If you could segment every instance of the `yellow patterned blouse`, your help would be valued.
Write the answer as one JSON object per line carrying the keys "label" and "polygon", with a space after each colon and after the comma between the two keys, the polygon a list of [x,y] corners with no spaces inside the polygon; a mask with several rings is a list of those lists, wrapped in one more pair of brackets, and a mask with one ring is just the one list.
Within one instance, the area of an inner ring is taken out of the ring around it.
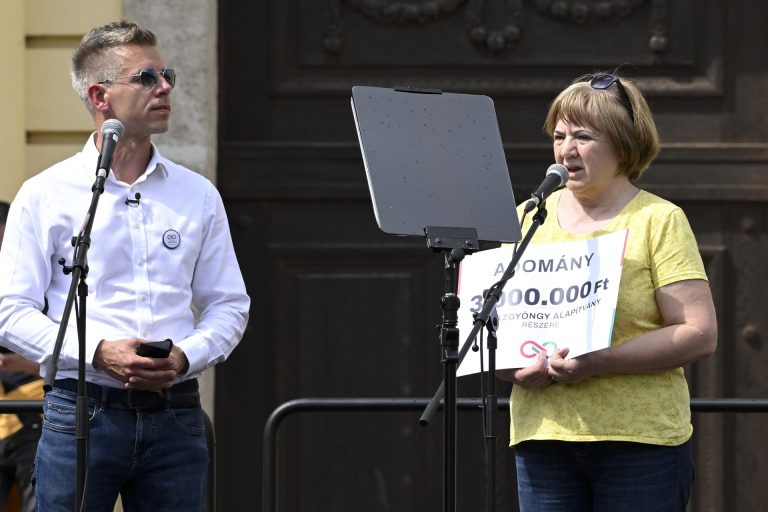
{"label": "yellow patterned blouse", "polygon": [[[514,445],[525,440],[554,440],[577,441],[621,440],[661,445],[676,446],[688,440],[692,433],[688,387],[681,367],[672,371],[653,374],[606,374],[593,377],[575,385],[551,385],[540,389],[528,390],[518,386],[513,387],[510,407],[511,413],[510,444]],[[533,243],[553,243],[586,239],[629,228],[629,232],[611,344],[616,346],[643,333],[662,327],[662,319],[655,300],[655,289],[682,280],[707,279],[694,235],[682,210],[673,204],[645,191],[640,191],[607,227],[586,235],[575,235],[561,230],[555,213],[561,192],[554,193],[548,200],[550,216],[533,237]],[[529,214],[524,231],[531,224]]]}

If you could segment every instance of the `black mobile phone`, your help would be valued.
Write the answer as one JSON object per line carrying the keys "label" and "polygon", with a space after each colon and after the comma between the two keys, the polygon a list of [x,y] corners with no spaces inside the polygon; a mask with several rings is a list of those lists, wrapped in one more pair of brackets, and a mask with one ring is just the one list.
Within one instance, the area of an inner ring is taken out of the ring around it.
{"label": "black mobile phone", "polygon": [[167,358],[171,351],[173,344],[172,339],[166,339],[161,341],[141,342],[137,350],[137,354],[144,357],[161,358]]}

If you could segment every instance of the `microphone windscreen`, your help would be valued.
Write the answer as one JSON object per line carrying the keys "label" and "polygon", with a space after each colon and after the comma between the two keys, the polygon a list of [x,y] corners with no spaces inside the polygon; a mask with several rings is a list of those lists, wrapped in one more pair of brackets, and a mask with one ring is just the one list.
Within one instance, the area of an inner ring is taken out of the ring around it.
{"label": "microphone windscreen", "polygon": [[557,174],[560,178],[560,186],[564,185],[568,180],[568,171],[566,167],[560,164],[553,164],[549,166],[546,174]]}
{"label": "microphone windscreen", "polygon": [[115,119],[107,119],[102,125],[101,130],[102,136],[106,137],[111,135],[117,138],[121,137],[124,132],[124,126],[119,120]]}

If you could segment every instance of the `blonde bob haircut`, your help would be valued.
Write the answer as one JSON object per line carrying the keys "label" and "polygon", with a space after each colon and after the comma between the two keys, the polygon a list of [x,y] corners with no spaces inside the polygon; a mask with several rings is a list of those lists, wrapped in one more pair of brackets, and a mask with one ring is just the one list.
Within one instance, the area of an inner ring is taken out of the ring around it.
{"label": "blonde bob haircut", "polygon": [[605,89],[594,89],[588,81],[573,83],[559,94],[550,105],[544,128],[545,132],[552,138],[557,124],[561,120],[589,127],[607,136],[615,148],[620,162],[618,173],[626,175],[631,181],[638,179],[659,153],[660,145],[657,130],[649,107],[642,94],[631,81],[619,78],[630,100],[634,118],[633,122],[625,105],[619,96],[616,83]]}

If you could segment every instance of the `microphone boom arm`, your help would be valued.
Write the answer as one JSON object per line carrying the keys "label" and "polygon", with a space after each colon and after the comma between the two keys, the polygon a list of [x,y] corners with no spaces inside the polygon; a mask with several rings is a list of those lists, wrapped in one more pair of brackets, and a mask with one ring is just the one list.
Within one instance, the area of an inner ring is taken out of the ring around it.
{"label": "microphone boom arm", "polygon": [[[480,312],[475,317],[472,330],[459,351],[459,367],[469,349],[473,341],[480,331],[484,327],[500,298],[506,282],[514,276],[515,268],[538,228],[546,220],[547,210],[542,207],[537,211],[532,220],[532,224],[514,254],[501,279],[489,289]],[[443,380],[418,421],[421,426],[428,426],[432,417],[437,410],[443,397],[445,383]]]}

